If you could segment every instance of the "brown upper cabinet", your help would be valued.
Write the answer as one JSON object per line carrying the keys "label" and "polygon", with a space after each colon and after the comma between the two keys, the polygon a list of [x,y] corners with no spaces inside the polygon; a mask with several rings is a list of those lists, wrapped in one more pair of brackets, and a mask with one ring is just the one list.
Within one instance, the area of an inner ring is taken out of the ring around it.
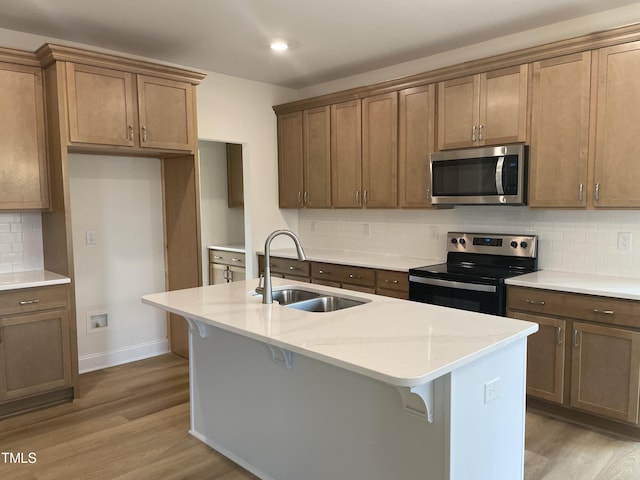
{"label": "brown upper cabinet", "polygon": [[331,105],[331,141],[332,205],[337,208],[360,208],[362,204],[362,133],[361,100],[354,100]]}
{"label": "brown upper cabinet", "polygon": [[531,137],[529,163],[529,206],[534,207],[550,207],[581,208],[587,205],[587,185],[590,121],[591,86],[591,52],[583,52],[533,63]]}
{"label": "brown upper cabinet", "polygon": [[243,170],[242,144],[226,143],[227,175],[228,208],[244,208]]}
{"label": "brown upper cabinet", "polygon": [[435,149],[434,125],[435,121],[435,85],[425,85],[412,88],[404,89],[399,92],[399,121],[398,144],[399,198],[399,207],[404,208],[425,208],[431,206],[429,156]]}
{"label": "brown upper cabinet", "polygon": [[640,207],[640,169],[637,164],[640,153],[640,143],[637,139],[638,127],[640,123],[640,85],[637,80],[640,75],[640,41],[605,48],[598,50],[597,67],[597,94],[594,175],[592,186],[593,206],[597,208]]}
{"label": "brown upper cabinet", "polygon": [[[3,180],[0,190],[0,211],[31,210],[41,210],[49,207],[48,171],[45,138],[44,102],[42,72],[39,67],[15,63],[0,62],[0,114],[5,120],[0,131],[0,148],[2,152],[2,160],[0,164],[0,176]],[[23,54],[0,48],[0,59],[21,61]],[[32,64],[36,57],[32,55]]]}
{"label": "brown upper cabinet", "polygon": [[66,67],[70,144],[93,144],[188,151],[192,151],[194,146],[194,86],[189,83],[130,73],[125,71],[67,62]]}
{"label": "brown upper cabinet", "polygon": [[527,141],[527,105],[529,68],[527,64],[440,82],[438,86],[438,148],[442,150],[474,146],[521,142]]}
{"label": "brown upper cabinet", "polygon": [[307,110],[294,112],[278,116],[279,191],[279,204],[281,208],[322,208],[331,206],[330,115],[330,108],[326,106]]}
{"label": "brown upper cabinet", "polygon": [[396,208],[398,203],[398,163],[397,159],[398,143],[398,92],[390,93],[364,98],[362,102],[362,170],[363,181],[362,206],[369,208]]}

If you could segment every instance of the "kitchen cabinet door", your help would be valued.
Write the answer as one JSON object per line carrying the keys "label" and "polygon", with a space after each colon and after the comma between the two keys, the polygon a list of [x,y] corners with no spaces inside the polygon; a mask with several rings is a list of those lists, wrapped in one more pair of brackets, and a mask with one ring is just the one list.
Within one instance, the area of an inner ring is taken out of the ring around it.
{"label": "kitchen cabinet door", "polygon": [[528,116],[527,101],[529,78],[529,64],[525,64],[489,72],[480,75],[480,94],[478,136],[478,145],[499,145],[517,142],[525,142],[527,138]]}
{"label": "kitchen cabinet door", "polygon": [[435,145],[434,131],[435,115],[435,85],[427,85],[399,91],[398,167],[399,173],[399,207],[404,208],[426,208],[431,206],[429,155],[434,151]]}
{"label": "kitchen cabinet door", "polygon": [[136,126],[135,121],[136,109],[134,101],[133,74],[122,71],[89,66],[67,62],[66,67],[69,123],[69,142],[74,143],[82,143],[124,146],[134,146]]}
{"label": "kitchen cabinet door", "polygon": [[71,365],[68,315],[66,310],[56,310],[46,312],[0,318],[0,401],[17,399],[71,385]]}
{"label": "kitchen cabinet door", "polygon": [[39,68],[4,63],[0,63],[0,112],[4,120],[0,134],[0,149],[2,153],[2,160],[0,164],[0,176],[2,183],[0,190],[0,210],[21,210],[44,209],[49,208],[49,188],[45,138],[44,104],[42,74]]}
{"label": "kitchen cabinet door", "polygon": [[226,143],[227,167],[227,176],[228,204],[229,208],[240,208],[244,207],[243,174],[243,164],[242,145],[238,144]]}
{"label": "kitchen cabinet door", "polygon": [[479,122],[480,75],[475,75],[446,81],[438,83],[438,150],[469,147],[477,144],[477,130]]}
{"label": "kitchen cabinet door", "polygon": [[309,208],[331,208],[331,158],[330,107],[325,106],[303,111],[303,135],[304,181],[303,204]]}
{"label": "kitchen cabinet door", "polygon": [[525,142],[527,138],[529,68],[527,63],[519,66],[511,67],[438,83],[438,148],[442,150],[487,145],[498,145],[517,142]]}
{"label": "kitchen cabinet door", "polygon": [[302,111],[279,115],[277,119],[278,139],[278,169],[279,191],[279,208],[301,208],[303,204],[303,118]]}
{"label": "kitchen cabinet door", "polygon": [[539,330],[527,338],[527,394],[531,396],[557,403],[562,405],[564,386],[566,321],[561,319],[537,315],[508,311],[508,317],[539,323]]}
{"label": "kitchen cabinet door", "polygon": [[637,161],[640,156],[640,143],[637,138],[640,121],[640,85],[637,80],[640,75],[640,41],[601,49],[598,53],[598,69],[594,182],[593,189],[593,206],[598,207],[640,207],[640,166]]}
{"label": "kitchen cabinet door", "polygon": [[574,321],[572,338],[573,344],[571,390],[571,406],[583,410],[632,423],[638,425],[640,380],[640,332],[601,326]]}
{"label": "kitchen cabinet door", "polygon": [[196,135],[194,117],[194,86],[189,83],[170,80],[141,75],[137,75],[138,104],[140,136],[140,146],[144,148],[159,149],[168,149],[190,151],[194,149]]}
{"label": "kitchen cabinet door", "polygon": [[332,178],[332,205],[337,208],[360,208],[362,204],[362,161],[361,100],[355,100],[331,105],[331,146]]}
{"label": "kitchen cabinet door", "polygon": [[585,207],[587,203],[586,195],[589,149],[591,86],[591,52],[584,52],[533,63],[531,138],[529,157],[529,187],[528,202],[531,207],[548,207],[570,208]]}
{"label": "kitchen cabinet door", "polygon": [[397,208],[398,176],[397,147],[398,143],[398,92],[389,93],[365,98],[362,101],[362,164],[363,186],[362,198],[364,206],[368,208]]}

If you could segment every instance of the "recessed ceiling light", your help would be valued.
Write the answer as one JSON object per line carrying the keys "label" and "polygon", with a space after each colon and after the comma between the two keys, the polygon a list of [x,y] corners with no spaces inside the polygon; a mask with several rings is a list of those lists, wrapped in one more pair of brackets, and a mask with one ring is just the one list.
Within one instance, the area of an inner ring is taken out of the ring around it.
{"label": "recessed ceiling light", "polygon": [[277,40],[278,41],[273,41],[270,45],[271,49],[277,52],[282,52],[287,50],[288,49],[288,45],[285,41]]}

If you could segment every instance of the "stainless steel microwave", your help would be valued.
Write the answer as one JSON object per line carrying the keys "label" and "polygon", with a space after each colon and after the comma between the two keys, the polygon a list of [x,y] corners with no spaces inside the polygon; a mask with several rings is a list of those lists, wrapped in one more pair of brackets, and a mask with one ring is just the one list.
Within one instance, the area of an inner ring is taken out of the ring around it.
{"label": "stainless steel microwave", "polygon": [[472,205],[476,204],[493,205],[525,205],[527,200],[526,189],[528,147],[523,144],[514,144],[504,146],[475,148],[431,153],[430,160],[431,184],[431,198],[433,204],[448,205]]}

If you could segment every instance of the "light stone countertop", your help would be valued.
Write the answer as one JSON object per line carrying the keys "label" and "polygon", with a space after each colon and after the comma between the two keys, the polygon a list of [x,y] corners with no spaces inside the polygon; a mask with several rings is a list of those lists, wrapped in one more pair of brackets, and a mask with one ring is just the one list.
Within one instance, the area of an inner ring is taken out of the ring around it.
{"label": "light stone countertop", "polygon": [[218,250],[233,252],[240,253],[245,253],[245,245],[241,243],[235,244],[218,244],[208,245],[207,248],[211,250],[213,249]]}
{"label": "light stone countertop", "polygon": [[44,270],[36,270],[32,271],[19,272],[0,274],[0,291],[14,290],[18,289],[38,287],[69,283],[72,281],[68,277]]}
{"label": "light stone countertop", "polygon": [[634,300],[640,300],[640,279],[589,274],[544,270],[543,270],[506,279],[505,284],[510,285],[574,293]]}
{"label": "light stone countertop", "polygon": [[252,294],[257,282],[252,280],[146,295],[142,299],[143,303],[280,348],[299,354],[396,386],[404,387],[422,385],[508,345],[537,331],[539,325],[535,323],[380,296],[309,284],[273,277],[273,289],[287,285],[343,296],[368,299],[369,303],[333,312],[317,313],[302,311],[277,304],[263,305],[260,297]]}
{"label": "light stone countertop", "polygon": [[[408,257],[360,252],[335,250],[315,248],[305,248],[304,250],[308,260],[322,262],[388,270],[403,271],[407,272],[411,268],[437,264],[445,261],[441,259],[434,259],[414,257]],[[270,253],[274,256],[297,259],[297,254],[295,248],[287,248],[285,249],[272,249]],[[265,252],[261,251],[257,253],[263,254]]]}

